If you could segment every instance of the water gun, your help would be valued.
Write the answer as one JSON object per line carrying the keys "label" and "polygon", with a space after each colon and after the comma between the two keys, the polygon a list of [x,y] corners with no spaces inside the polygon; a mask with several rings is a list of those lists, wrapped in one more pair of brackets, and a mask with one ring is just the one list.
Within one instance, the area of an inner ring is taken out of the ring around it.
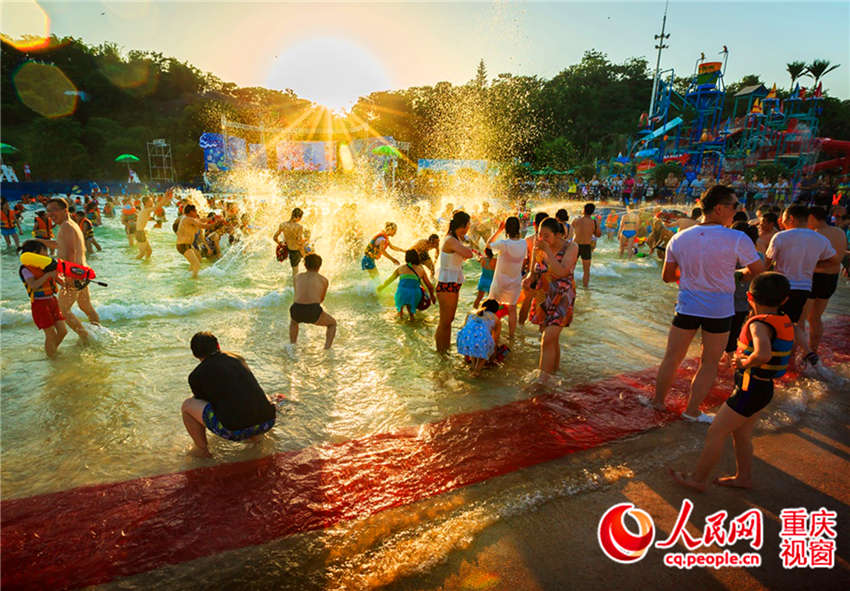
{"label": "water gun", "polygon": [[30,252],[21,254],[20,259],[21,264],[27,266],[32,266],[43,270],[47,272],[55,271],[69,279],[83,282],[87,285],[90,282],[106,287],[107,283],[94,280],[96,276],[95,271],[91,268],[68,261],[60,259],[54,259],[48,256]]}

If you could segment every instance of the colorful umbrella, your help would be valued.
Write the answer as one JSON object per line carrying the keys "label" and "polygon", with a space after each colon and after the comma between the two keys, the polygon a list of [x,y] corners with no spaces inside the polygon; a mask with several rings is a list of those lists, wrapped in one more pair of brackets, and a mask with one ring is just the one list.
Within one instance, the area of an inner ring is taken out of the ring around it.
{"label": "colorful umbrella", "polygon": [[392,145],[384,144],[373,149],[372,153],[376,155],[397,158],[402,156],[400,150]]}
{"label": "colorful umbrella", "polygon": [[13,146],[9,144],[4,143],[0,143],[0,154],[6,155],[18,152],[18,149]]}
{"label": "colorful umbrella", "polygon": [[115,158],[115,162],[138,162],[141,160],[134,155],[130,154],[122,154]]}

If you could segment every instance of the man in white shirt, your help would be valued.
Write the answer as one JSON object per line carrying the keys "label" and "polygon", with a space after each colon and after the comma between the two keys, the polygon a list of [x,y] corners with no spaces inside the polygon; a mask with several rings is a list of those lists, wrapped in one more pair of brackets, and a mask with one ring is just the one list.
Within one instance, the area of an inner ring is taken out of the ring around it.
{"label": "man in white shirt", "polygon": [[679,281],[679,295],[664,358],[659,368],[653,405],[656,409],[665,410],[664,400],[671,386],[676,371],[681,364],[698,329],[702,329],[702,354],[699,367],[692,381],[688,405],[681,418],[690,421],[711,422],[711,417],[701,412],[699,407],[716,379],[720,359],[726,346],[734,312],[735,271],[741,266],[746,279],[751,279],[764,271],[765,267],[754,247],[751,239],[745,233],[728,229],[738,205],[737,197],[730,187],[715,184],[702,198],[703,222],[674,235],[667,246],[662,275],[664,282]]}
{"label": "man in white shirt", "polygon": [[794,324],[795,336],[795,344],[802,349],[805,363],[814,366],[819,362],[817,355],[810,348],[807,326],[809,311],[814,300],[810,299],[815,268],[819,264],[840,263],[841,255],[837,253],[828,239],[819,233],[808,228],[809,208],[803,205],[797,204],[788,207],[783,213],[780,222],[784,230],[777,233],[772,237],[765,253],[767,265],[774,264],[776,270],[788,278],[791,288],[790,295],[779,311],[788,315]]}

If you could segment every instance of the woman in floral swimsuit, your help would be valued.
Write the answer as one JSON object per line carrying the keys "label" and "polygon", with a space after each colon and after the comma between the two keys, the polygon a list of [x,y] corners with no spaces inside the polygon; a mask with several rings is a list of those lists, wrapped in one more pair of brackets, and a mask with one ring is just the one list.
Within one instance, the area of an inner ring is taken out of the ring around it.
{"label": "woman in floral swimsuit", "polygon": [[558,370],[560,359],[560,351],[559,338],[562,328],[570,325],[573,315],[573,308],[576,295],[575,283],[573,275],[578,255],[578,246],[565,238],[562,225],[555,218],[548,218],[542,222],[535,248],[542,254],[527,280],[530,284],[535,283],[535,296],[532,306],[531,321],[539,326],[542,333],[539,369],[548,374],[553,374]]}

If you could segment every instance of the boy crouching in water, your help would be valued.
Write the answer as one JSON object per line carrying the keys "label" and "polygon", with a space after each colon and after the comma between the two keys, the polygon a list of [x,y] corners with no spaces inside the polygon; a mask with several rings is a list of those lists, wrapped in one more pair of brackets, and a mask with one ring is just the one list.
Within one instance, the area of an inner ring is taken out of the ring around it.
{"label": "boy crouching in water", "polygon": [[336,320],[322,309],[321,304],[325,298],[329,283],[325,277],[318,273],[322,263],[321,257],[316,254],[309,254],[304,259],[306,270],[295,277],[294,284],[294,302],[290,308],[290,343],[295,344],[297,340],[300,323],[304,323],[327,327],[326,332],[325,349],[329,349],[332,345],[336,330]]}
{"label": "boy crouching in water", "polygon": [[788,316],[778,312],[779,307],[787,300],[791,285],[784,275],[773,272],[765,272],[753,279],[747,295],[753,313],[745,323],[740,334],[734,360],[736,389],[718,412],[708,431],[704,448],[693,473],[689,474],[671,471],[671,475],[678,483],[703,492],[706,487],[710,473],[721,457],[727,435],[733,436],[736,459],[736,474],[715,479],[714,484],[738,488],[750,488],[752,484],[752,460],[753,456],[752,433],[761,411],[772,399],[774,388],[773,380],[784,375],[789,362],[794,340],[794,328]]}
{"label": "boy crouching in water", "polygon": [[[45,351],[48,357],[54,357],[60,344],[67,334],[67,329],[64,317],[60,311],[57,298],[58,286],[64,284],[58,279],[56,270],[47,271],[33,266],[22,265],[19,269],[19,275],[24,284],[31,301],[31,308],[33,320],[38,328],[44,331],[45,337]],[[21,253],[33,253],[47,256],[48,252],[47,247],[35,240],[27,240],[20,249]]]}

